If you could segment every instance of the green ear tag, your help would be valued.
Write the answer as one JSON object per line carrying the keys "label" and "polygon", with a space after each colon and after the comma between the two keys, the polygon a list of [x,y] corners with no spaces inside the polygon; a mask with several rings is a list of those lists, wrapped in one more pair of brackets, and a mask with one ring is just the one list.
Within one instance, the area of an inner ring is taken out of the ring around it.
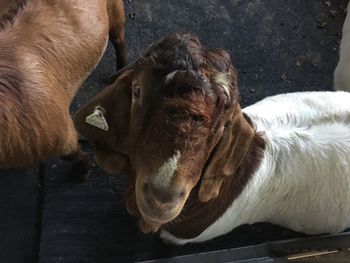
{"label": "green ear tag", "polygon": [[108,131],[109,127],[107,122],[101,109],[96,108],[94,112],[90,115],[89,115],[85,118],[85,122],[91,125],[103,130]]}

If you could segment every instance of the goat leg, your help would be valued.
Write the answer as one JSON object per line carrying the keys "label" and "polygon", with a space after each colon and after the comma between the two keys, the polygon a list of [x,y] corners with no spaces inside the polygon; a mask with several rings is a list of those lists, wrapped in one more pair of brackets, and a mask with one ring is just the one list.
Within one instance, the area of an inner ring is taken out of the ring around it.
{"label": "goat leg", "polygon": [[72,167],[71,170],[71,176],[73,180],[82,182],[85,181],[89,172],[89,166],[90,166],[88,157],[79,147],[76,151],[67,155],[61,156],[61,159],[64,160],[69,161],[73,161]]}
{"label": "goat leg", "polygon": [[[116,54],[116,69],[117,71],[123,68],[127,63],[127,57],[126,52],[125,41],[118,38],[111,37],[110,39],[115,50]],[[111,36],[113,35],[112,33]]]}
{"label": "goat leg", "polygon": [[76,154],[75,159],[72,166],[71,171],[72,180],[85,181],[88,175],[90,166],[89,160],[87,155],[79,148],[78,152]]}
{"label": "goat leg", "polygon": [[118,70],[122,68],[126,65],[127,61],[127,53],[125,41],[125,23],[124,2],[121,0],[109,0],[108,3],[109,27],[110,28],[109,33],[109,37],[111,41],[116,52],[116,69]]}

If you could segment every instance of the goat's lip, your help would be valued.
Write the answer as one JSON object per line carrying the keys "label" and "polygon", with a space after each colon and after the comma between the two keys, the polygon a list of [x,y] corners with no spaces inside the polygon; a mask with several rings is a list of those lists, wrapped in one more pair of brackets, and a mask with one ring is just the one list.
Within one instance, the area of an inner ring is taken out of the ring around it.
{"label": "goat's lip", "polygon": [[171,221],[177,217],[181,210],[178,205],[173,206],[171,209],[164,209],[158,208],[146,201],[142,201],[137,199],[137,204],[140,212],[145,221],[151,223],[149,224],[158,225],[162,225]]}
{"label": "goat's lip", "polygon": [[142,212],[140,208],[140,212],[144,221],[148,223],[153,226],[156,226],[157,230],[158,229],[163,225],[170,222],[170,221],[174,220],[177,216],[177,215],[170,217],[166,219],[160,219],[157,217],[151,216]]}
{"label": "goat's lip", "polygon": [[156,219],[152,217],[150,217],[142,213],[141,213],[143,218],[146,222],[151,224],[153,225],[157,225],[159,226],[164,224],[170,221],[165,221]]}

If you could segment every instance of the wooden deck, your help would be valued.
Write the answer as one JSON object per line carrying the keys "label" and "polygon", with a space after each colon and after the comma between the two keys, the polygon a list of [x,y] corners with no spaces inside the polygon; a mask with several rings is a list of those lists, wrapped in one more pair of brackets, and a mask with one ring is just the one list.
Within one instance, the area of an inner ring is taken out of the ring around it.
{"label": "wooden deck", "polygon": [[[83,184],[72,183],[69,177],[69,164],[59,161],[48,165],[46,172],[51,175],[45,180],[46,188],[45,201],[42,225],[42,232],[40,250],[40,262],[132,262],[141,260],[179,255],[186,253],[201,252],[213,249],[222,249],[236,246],[257,244],[262,241],[282,238],[292,237],[297,235],[288,231],[283,232],[272,231],[268,226],[237,231],[235,237],[224,238],[217,242],[212,242],[202,245],[180,247],[164,245],[155,235],[143,235],[138,232],[135,221],[128,216],[121,202],[123,191],[122,177],[110,177],[102,172],[98,167],[93,167],[88,181]],[[265,232],[264,236],[260,232]]]}
{"label": "wooden deck", "polygon": [[[110,177],[94,164],[87,182],[81,184],[72,182],[69,177],[70,163],[56,159],[48,161],[42,168],[28,170],[0,170],[0,263],[21,263],[40,262],[44,263],[107,262],[131,262],[176,256],[218,250],[224,250],[259,244],[270,241],[301,237],[298,233],[267,224],[240,227],[228,235],[206,243],[180,247],[165,245],[154,235],[141,235],[138,231],[134,220],[128,216],[121,202],[124,188],[122,176]],[[130,60],[134,59],[153,41],[173,31],[191,31],[200,36],[203,42],[209,46],[225,48],[230,51],[239,74],[239,84],[243,106],[248,105],[266,96],[280,93],[307,90],[330,90],[332,86],[332,76],[338,57],[338,50],[341,28],[345,14],[346,0],[323,1],[319,0],[300,1],[288,0],[253,0],[249,1],[233,0],[204,0],[198,1],[146,0],[142,1],[126,0],[126,10],[128,19],[126,31]],[[105,80],[114,72],[114,53],[110,46],[100,64],[86,82],[83,89],[78,95],[72,106],[72,112],[103,88]],[[86,152],[91,152],[91,147],[85,142],[81,142]],[[341,254],[344,263],[350,255],[346,251]]]}

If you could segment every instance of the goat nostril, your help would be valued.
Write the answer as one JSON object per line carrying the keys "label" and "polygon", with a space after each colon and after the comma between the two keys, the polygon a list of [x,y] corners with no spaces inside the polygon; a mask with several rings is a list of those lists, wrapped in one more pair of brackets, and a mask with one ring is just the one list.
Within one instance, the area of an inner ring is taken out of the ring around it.
{"label": "goat nostril", "polygon": [[180,192],[179,194],[179,198],[183,198],[185,194],[185,192]]}

